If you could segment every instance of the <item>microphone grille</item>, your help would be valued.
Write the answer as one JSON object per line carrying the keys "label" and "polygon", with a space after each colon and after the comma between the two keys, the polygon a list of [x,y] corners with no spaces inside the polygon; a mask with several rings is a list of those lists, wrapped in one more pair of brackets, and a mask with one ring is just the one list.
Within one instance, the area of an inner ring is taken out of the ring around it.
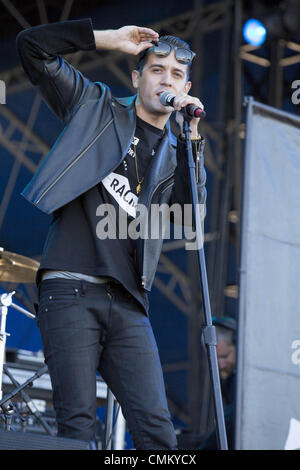
{"label": "microphone grille", "polygon": [[165,106],[169,106],[171,101],[174,97],[174,96],[175,95],[168,91],[166,91],[162,93],[161,92],[160,99],[161,104]]}

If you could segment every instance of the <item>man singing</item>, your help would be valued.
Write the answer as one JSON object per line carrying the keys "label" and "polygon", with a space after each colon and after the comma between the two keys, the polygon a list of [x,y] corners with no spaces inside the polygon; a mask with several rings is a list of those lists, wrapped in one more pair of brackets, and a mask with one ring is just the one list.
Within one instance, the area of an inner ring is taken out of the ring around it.
{"label": "man singing", "polygon": [[[127,225],[135,220],[137,203],[147,208],[149,220],[152,204],[178,204],[182,207],[191,203],[185,142],[182,136],[175,137],[170,130],[169,118],[174,109],[179,111],[189,103],[203,108],[199,99],[188,95],[191,85],[189,74],[194,54],[185,42],[173,36],[160,37],[153,29],[128,25],[116,30],[93,30],[91,18],[37,26],[20,32],[17,37],[17,48],[23,67],[31,82],[38,88],[49,107],[64,124],[63,130],[39,169],[22,193],[25,198],[52,218],[36,280],[39,291],[38,321],[53,389],[53,399],[59,436],[93,441],[95,431],[96,407],[96,372],[99,372],[120,404],[136,449],[175,449],[177,443],[167,404],[161,366],[156,344],[149,320],[147,292],[151,290],[164,238],[99,237],[99,224],[105,215],[101,208],[111,207],[113,213],[126,215]],[[118,51],[139,56],[138,68],[132,72],[132,82],[137,94],[128,98],[115,98],[107,85],[101,82],[92,82],[63,58],[64,54],[98,49]],[[197,163],[199,202],[204,204],[206,198],[203,153],[204,142],[198,133],[198,119],[194,117],[191,121],[193,155]],[[161,105],[160,94],[169,90],[176,96],[173,107]],[[117,215],[114,224],[120,229]]]}

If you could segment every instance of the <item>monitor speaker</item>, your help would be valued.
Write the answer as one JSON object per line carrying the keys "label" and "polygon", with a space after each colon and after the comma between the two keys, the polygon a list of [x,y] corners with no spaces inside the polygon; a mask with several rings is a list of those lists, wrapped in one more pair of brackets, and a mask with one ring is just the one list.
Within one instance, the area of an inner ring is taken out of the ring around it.
{"label": "monitor speaker", "polygon": [[89,442],[75,439],[48,436],[46,435],[40,435],[27,432],[19,432],[0,430],[0,449],[3,450],[91,450],[91,445]]}

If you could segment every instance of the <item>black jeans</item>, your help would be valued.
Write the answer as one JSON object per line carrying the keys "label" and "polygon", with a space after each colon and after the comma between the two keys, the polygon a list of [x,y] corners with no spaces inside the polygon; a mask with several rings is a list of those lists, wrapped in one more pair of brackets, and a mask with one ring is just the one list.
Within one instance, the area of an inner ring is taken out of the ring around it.
{"label": "black jeans", "polygon": [[59,436],[88,440],[94,440],[96,413],[96,371],[98,370],[121,406],[125,418],[136,449],[169,449],[176,448],[177,443],[167,404],[161,366],[157,348],[150,321],[137,301],[119,284],[111,282],[98,284],[66,279],[49,279],[42,282],[39,288],[38,322],[44,347],[45,360],[48,366],[53,390],[53,403],[56,415]]}

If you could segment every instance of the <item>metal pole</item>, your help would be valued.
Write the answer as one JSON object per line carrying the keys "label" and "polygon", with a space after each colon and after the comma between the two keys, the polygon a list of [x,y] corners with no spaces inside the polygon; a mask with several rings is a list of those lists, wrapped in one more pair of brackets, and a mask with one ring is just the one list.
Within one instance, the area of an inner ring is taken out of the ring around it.
{"label": "metal pole", "polygon": [[3,373],[4,357],[5,353],[6,337],[8,335],[5,330],[6,326],[6,321],[8,309],[7,306],[3,306],[3,303],[0,309],[1,313],[1,317],[0,338],[0,400],[2,400],[3,393],[2,390],[2,377]]}
{"label": "metal pole", "polygon": [[114,397],[110,389],[108,387],[107,389],[107,404],[106,411],[105,430],[104,435],[103,450],[111,450],[112,446],[112,440],[113,424],[114,402]]}
{"label": "metal pole", "polygon": [[12,296],[16,293],[14,291],[9,294],[5,293],[0,296],[0,312],[1,317],[0,336],[0,400],[2,400],[2,383],[3,369],[5,352],[6,338],[9,334],[5,332],[6,326],[6,321],[8,310],[8,306],[12,306],[18,310],[22,313],[31,318],[35,318],[35,316],[21,307],[13,303],[12,302]]}
{"label": "metal pole", "polygon": [[234,88],[234,132],[233,141],[234,163],[234,207],[237,213],[237,222],[235,225],[235,231],[236,265],[239,266],[240,246],[240,230],[241,208],[241,194],[242,172],[242,161],[241,146],[240,129],[242,114],[242,97],[243,93],[242,70],[242,61],[240,55],[240,48],[242,33],[242,0],[235,0],[234,23],[234,42],[233,47],[234,67],[234,80],[233,84]]}
{"label": "metal pole", "polygon": [[273,106],[280,109],[282,108],[282,104],[283,74],[283,69],[281,63],[281,59],[283,58],[284,50],[284,42],[281,40],[274,40],[270,46],[270,60],[271,64],[269,68],[269,95],[268,99],[269,105]]}

